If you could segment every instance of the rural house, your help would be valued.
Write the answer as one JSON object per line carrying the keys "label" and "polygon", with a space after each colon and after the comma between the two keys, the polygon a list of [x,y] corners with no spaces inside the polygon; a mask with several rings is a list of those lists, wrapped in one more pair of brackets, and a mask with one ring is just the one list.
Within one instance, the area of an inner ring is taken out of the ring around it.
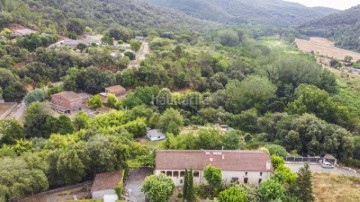
{"label": "rural house", "polygon": [[210,164],[217,168],[222,168],[222,178],[227,183],[241,183],[257,185],[270,177],[274,170],[272,166],[269,154],[262,151],[253,151],[231,150],[226,151],[222,150],[160,150],[156,152],[155,174],[163,173],[172,178],[176,186],[182,186],[184,182],[185,169],[192,169],[194,182],[196,184],[202,184],[207,182],[203,175],[204,169]]}
{"label": "rural house", "polygon": [[70,113],[81,111],[83,106],[83,98],[74,92],[72,91],[65,91],[51,96],[51,105],[52,109],[61,113],[63,113],[72,114]]}
{"label": "rural house", "polygon": [[119,85],[114,85],[116,86],[113,86],[105,88],[105,92],[100,93],[100,95],[102,99],[103,103],[106,103],[106,101],[108,94],[112,94],[116,96],[117,98],[121,98],[125,96],[126,94],[126,89],[123,87]]}
{"label": "rural house", "polygon": [[92,199],[103,199],[103,201],[110,202],[114,202],[119,199],[117,193],[116,189],[117,190],[122,193],[123,185],[123,176],[124,172],[120,170],[111,172],[97,174],[94,181],[91,191]]}

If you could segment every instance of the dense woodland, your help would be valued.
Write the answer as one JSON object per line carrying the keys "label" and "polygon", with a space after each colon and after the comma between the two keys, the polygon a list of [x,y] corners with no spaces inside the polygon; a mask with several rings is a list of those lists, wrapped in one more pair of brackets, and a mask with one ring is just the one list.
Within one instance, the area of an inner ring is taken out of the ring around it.
{"label": "dense woodland", "polygon": [[[317,156],[329,153],[338,158],[342,164],[360,168],[360,113],[356,96],[346,99],[354,90],[339,85],[336,76],[316,63],[315,56],[301,53],[293,48],[291,33],[281,40],[285,47],[267,46],[262,39],[274,34],[277,29],[261,26],[227,27],[206,32],[182,30],[172,32],[146,29],[153,24],[124,23],[128,18],[123,18],[120,24],[112,24],[123,15],[113,7],[101,6],[105,1],[96,1],[92,4],[82,4],[77,1],[3,1],[0,15],[7,18],[0,22],[2,33],[8,33],[7,26],[16,23],[36,29],[40,32],[12,40],[0,39],[0,97],[8,101],[20,101],[24,98],[27,108],[24,120],[5,119],[0,121],[0,201],[16,200],[31,194],[92,179],[97,173],[133,167],[154,165],[154,153],[156,149],[260,149],[271,154],[276,174],[258,188],[245,186],[225,187],[218,178],[220,170],[210,167],[207,175],[216,181],[208,186],[197,187],[195,191],[197,196],[213,198],[217,196],[221,202],[233,194],[245,201],[313,201],[308,168],[304,168],[298,173],[292,173],[283,163],[283,157],[287,155]],[[94,95],[87,103],[90,108],[96,109],[102,106],[99,94],[106,86],[120,84],[129,90],[126,98],[119,100],[114,96],[109,96],[106,104],[112,111],[92,117],[83,112],[70,117],[63,115],[54,116],[46,101],[53,94],[66,90],[89,93]],[[64,47],[47,47],[63,36],[80,37],[87,32],[96,32],[104,34],[103,41],[129,42],[134,51],[140,47],[132,39],[139,34],[145,36],[152,50],[138,68],[127,68],[132,57],[129,53],[122,57],[123,50],[111,45],[98,46],[81,44],[74,48]],[[156,147],[149,147],[134,140],[146,136],[147,127],[160,129],[169,136]],[[154,23],[160,27],[167,23],[172,24],[177,21],[150,18],[148,23]],[[151,186],[144,186],[143,190],[147,196],[155,201],[157,196]],[[149,185],[158,180],[168,182],[165,175],[148,178]],[[225,124],[234,129],[223,133],[215,124]],[[187,188],[184,196],[192,200],[194,188]],[[100,16],[95,12],[90,12],[92,5],[97,8],[104,8]],[[162,201],[172,194],[171,183],[166,191],[170,195],[162,195]],[[118,5],[120,1],[107,1],[111,5]],[[82,7],[79,12],[74,12],[78,5]],[[144,11],[133,8],[125,11]],[[151,12],[138,16],[152,16]],[[52,84],[61,81],[61,85]]]}

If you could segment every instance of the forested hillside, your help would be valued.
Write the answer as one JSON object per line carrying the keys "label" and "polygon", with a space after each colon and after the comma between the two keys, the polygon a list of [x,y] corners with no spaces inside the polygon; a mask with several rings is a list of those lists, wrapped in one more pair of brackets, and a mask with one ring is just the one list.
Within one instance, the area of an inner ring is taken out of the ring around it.
{"label": "forested hillside", "polygon": [[327,16],[300,26],[299,31],[304,34],[311,36],[318,36],[335,39],[336,46],[347,49],[355,51],[360,52],[360,37],[359,39],[360,31],[360,5],[347,10]]}
{"label": "forested hillside", "polygon": [[60,33],[65,30],[66,22],[70,19],[81,19],[85,25],[97,30],[101,31],[115,25],[120,25],[141,30],[150,29],[160,29],[168,31],[172,31],[184,29],[193,30],[191,29],[200,30],[209,29],[215,23],[211,23],[189,17],[180,12],[151,6],[138,0],[80,0],[40,0],[36,1],[30,0],[3,0],[0,6],[0,10],[2,10],[0,21],[0,28],[12,23],[16,23],[33,28],[40,31],[57,31]]}
{"label": "forested hillside", "polygon": [[280,0],[254,0],[250,1],[246,0],[201,0],[197,1],[189,0],[143,0],[154,4],[182,11],[188,15],[202,19],[210,20],[230,24],[252,23],[273,24],[283,26],[294,25],[304,23],[304,22],[336,12],[336,10],[327,8],[309,8],[295,3],[287,2]]}

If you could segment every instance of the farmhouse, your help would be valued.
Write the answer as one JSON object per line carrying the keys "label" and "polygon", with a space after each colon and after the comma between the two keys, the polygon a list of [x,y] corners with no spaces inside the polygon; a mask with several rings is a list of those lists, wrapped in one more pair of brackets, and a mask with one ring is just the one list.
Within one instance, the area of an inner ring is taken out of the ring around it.
{"label": "farmhouse", "polygon": [[112,94],[116,96],[117,98],[121,98],[125,96],[126,94],[126,89],[123,87],[119,85],[114,85],[116,86],[113,86],[105,88],[105,92],[100,93],[100,95],[102,99],[103,102],[106,103],[107,96],[110,94]]}
{"label": "farmhouse", "polygon": [[155,174],[163,173],[172,178],[176,186],[182,186],[184,182],[185,169],[192,169],[194,182],[196,184],[202,184],[206,183],[203,173],[204,169],[209,165],[222,169],[222,179],[227,183],[241,183],[257,185],[270,177],[274,169],[271,164],[270,156],[268,154],[261,151],[252,151],[230,150],[226,151],[222,150],[158,150],[156,153]]}
{"label": "farmhouse", "polygon": [[123,183],[123,171],[112,171],[114,172],[101,173],[96,175],[91,191],[92,199],[103,199],[103,201],[110,202],[114,202],[118,200],[118,196],[116,193],[116,189],[122,189]]}
{"label": "farmhouse", "polygon": [[65,91],[51,96],[51,105],[52,109],[61,113],[66,113],[70,114],[74,112],[81,111],[83,106],[83,98],[74,92],[72,91]]}
{"label": "farmhouse", "polygon": [[148,130],[146,136],[152,141],[158,141],[166,139],[166,135],[165,134],[160,131],[162,130],[156,129],[150,129],[152,130]]}

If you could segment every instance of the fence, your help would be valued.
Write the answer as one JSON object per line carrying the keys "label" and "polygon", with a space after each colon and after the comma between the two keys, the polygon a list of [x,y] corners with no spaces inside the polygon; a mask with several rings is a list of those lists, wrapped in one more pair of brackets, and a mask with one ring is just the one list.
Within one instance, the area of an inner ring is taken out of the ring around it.
{"label": "fence", "polygon": [[318,163],[322,158],[320,156],[310,157],[294,156],[288,156],[284,157],[284,159],[286,162],[301,162]]}

